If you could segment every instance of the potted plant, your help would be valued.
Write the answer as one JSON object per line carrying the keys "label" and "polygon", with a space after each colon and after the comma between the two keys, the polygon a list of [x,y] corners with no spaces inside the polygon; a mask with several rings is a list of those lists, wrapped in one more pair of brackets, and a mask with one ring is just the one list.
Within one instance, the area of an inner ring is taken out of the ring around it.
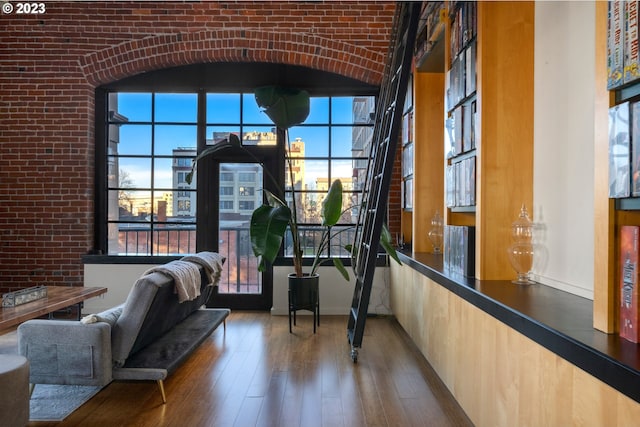
{"label": "potted plant", "polygon": [[[322,233],[320,244],[315,248],[314,259],[309,272],[303,272],[303,252],[298,224],[295,193],[291,187],[292,201],[291,209],[284,199],[264,189],[267,202],[253,211],[250,224],[250,236],[253,252],[259,259],[259,271],[264,271],[267,262],[273,263],[279,252],[288,229],[291,235],[294,272],[289,275],[290,288],[299,289],[307,279],[312,282],[309,289],[317,289],[318,279],[318,266],[331,261],[345,279],[349,281],[349,275],[340,258],[323,259],[322,255],[329,245],[333,237],[344,229],[331,234],[331,227],[335,226],[344,212],[342,204],[343,192],[341,180],[333,181],[323,202],[321,211],[322,223]],[[303,90],[273,86],[268,86],[255,89],[255,98],[258,105],[267,115],[277,127],[285,131],[287,150],[290,153],[289,128],[305,121],[310,111],[310,103],[309,94]],[[197,158],[186,181],[190,182],[198,160],[204,157],[232,147],[242,148],[238,135],[230,134],[229,139],[206,149]],[[400,262],[391,243],[391,236],[385,226],[381,239],[381,245],[396,261]],[[293,188],[294,178],[291,157],[287,156],[289,174],[289,181]],[[299,301],[298,306],[308,306],[313,302]],[[303,291],[296,293],[299,298],[310,293]],[[268,170],[265,170],[267,176],[273,179]]]}

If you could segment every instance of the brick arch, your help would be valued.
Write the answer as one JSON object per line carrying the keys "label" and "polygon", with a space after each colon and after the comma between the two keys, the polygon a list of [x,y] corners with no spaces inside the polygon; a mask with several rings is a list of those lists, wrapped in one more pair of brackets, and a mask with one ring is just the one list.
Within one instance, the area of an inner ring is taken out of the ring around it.
{"label": "brick arch", "polygon": [[370,50],[355,45],[310,34],[288,33],[261,30],[229,29],[220,29],[172,35],[160,35],[129,41],[86,55],[80,59],[80,65],[88,82],[95,87],[144,72],[176,66],[212,62],[264,62],[300,65],[345,76],[374,85],[380,84],[384,66],[384,55],[380,52]]}

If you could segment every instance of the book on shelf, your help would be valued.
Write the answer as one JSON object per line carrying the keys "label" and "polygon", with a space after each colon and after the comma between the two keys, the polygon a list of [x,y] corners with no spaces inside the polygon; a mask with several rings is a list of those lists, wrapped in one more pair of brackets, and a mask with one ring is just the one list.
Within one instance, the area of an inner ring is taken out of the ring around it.
{"label": "book on shelf", "polygon": [[470,2],[464,1],[453,3],[453,9],[450,15],[451,22],[450,31],[450,57],[455,58],[461,51],[469,41],[475,37],[477,29],[476,20],[477,9],[476,2]]}
{"label": "book on shelf", "polygon": [[466,174],[467,184],[465,188],[467,192],[465,196],[466,206],[474,206],[476,203],[475,197],[476,183],[476,177],[475,173],[476,165],[476,156],[471,156],[465,160],[467,163]]}
{"label": "book on shelf", "polygon": [[624,64],[624,42],[625,38],[624,33],[624,0],[613,0],[608,3],[607,44],[607,89],[613,89],[619,86],[623,83]]}
{"label": "book on shelf", "polygon": [[608,137],[609,139],[609,198],[624,198],[630,196],[630,187],[631,181],[630,172],[631,168],[630,153],[631,142],[630,131],[630,102],[624,102],[609,109]]}
{"label": "book on shelf", "polygon": [[638,10],[639,8],[638,1],[624,1],[625,13],[622,15],[625,17],[624,34],[624,70],[623,83],[628,83],[637,79],[640,77],[640,58],[638,32]]}
{"label": "book on shelf", "polygon": [[447,159],[456,156],[455,147],[455,134],[454,136],[455,129],[454,118],[452,114],[448,114],[445,120],[445,124],[444,128],[445,132],[445,158]]}
{"label": "book on shelf", "polygon": [[631,105],[631,142],[632,140],[631,149],[631,196],[636,197],[640,197],[640,121],[640,102],[636,102]]}
{"label": "book on shelf", "polygon": [[413,208],[413,178],[409,178],[404,180],[404,209],[408,210],[412,210]]}
{"label": "book on shelf", "polygon": [[413,165],[413,159],[414,145],[413,143],[409,143],[402,148],[402,174],[403,178],[409,177],[409,176],[413,175],[414,170]]}
{"label": "book on shelf", "polygon": [[472,150],[472,144],[471,140],[472,134],[471,128],[472,116],[472,102],[466,102],[462,107],[462,121],[463,119],[462,128],[462,151],[465,152]]}
{"label": "book on shelf", "polygon": [[424,3],[422,10],[417,34],[415,52],[415,57],[419,58],[431,52],[436,41],[443,30],[445,20],[443,19],[444,9],[444,1],[430,1]]}
{"label": "book on shelf", "polygon": [[464,106],[460,105],[455,108],[453,115],[454,119],[453,121],[454,129],[454,155],[458,155],[463,153],[463,125],[464,127],[463,119],[463,107]]}
{"label": "book on shelf", "polygon": [[639,303],[638,280],[639,244],[640,232],[640,227],[634,226],[622,226],[620,234],[620,290],[619,319],[620,323],[619,332],[620,336],[635,343],[640,341]]}
{"label": "book on shelf", "polygon": [[445,169],[445,183],[446,189],[445,187],[446,199],[446,206],[449,208],[455,207],[455,194],[456,190],[455,183],[455,169],[454,165],[447,165]]}
{"label": "book on shelf", "polygon": [[476,91],[476,41],[474,40],[470,42],[470,43],[465,52],[465,82],[466,96],[470,96],[472,94]]}
{"label": "book on shelf", "polygon": [[475,149],[477,146],[477,105],[476,100],[472,100],[471,104],[470,113],[470,133],[471,149]]}
{"label": "book on shelf", "polygon": [[461,274],[468,277],[474,277],[475,273],[475,227],[469,226],[462,226],[448,225],[444,227],[444,237],[443,266],[446,271],[456,274]]}
{"label": "book on shelf", "polygon": [[450,73],[449,89],[451,93],[450,96],[450,102],[449,107],[452,108],[458,104],[464,97],[465,93],[464,84],[465,84],[464,75],[464,56],[460,56],[453,61],[451,68],[449,71]]}

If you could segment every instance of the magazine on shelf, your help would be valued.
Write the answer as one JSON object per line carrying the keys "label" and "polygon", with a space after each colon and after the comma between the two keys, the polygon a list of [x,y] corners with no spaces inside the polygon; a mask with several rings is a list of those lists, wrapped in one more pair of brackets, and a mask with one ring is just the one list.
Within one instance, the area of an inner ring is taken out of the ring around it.
{"label": "magazine on shelf", "polygon": [[630,148],[632,143],[630,133],[630,102],[626,102],[609,108],[609,198],[624,198],[630,196],[631,172]]}
{"label": "magazine on shelf", "polygon": [[640,227],[634,226],[622,226],[620,234],[620,292],[619,315],[620,325],[619,332],[620,336],[635,343],[640,341],[639,303],[638,282],[638,267]]}

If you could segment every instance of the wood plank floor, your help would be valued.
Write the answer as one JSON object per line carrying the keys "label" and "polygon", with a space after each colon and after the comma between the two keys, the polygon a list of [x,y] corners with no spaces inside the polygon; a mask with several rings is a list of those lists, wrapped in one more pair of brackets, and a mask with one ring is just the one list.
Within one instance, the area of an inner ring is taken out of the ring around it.
{"label": "wood plank floor", "polygon": [[468,426],[472,424],[445,387],[392,317],[369,318],[357,364],[351,361],[346,333],[347,318],[342,316],[322,316],[317,333],[313,335],[311,316],[299,316],[293,335],[289,333],[287,317],[253,312],[233,312],[227,321],[226,333],[221,326],[165,383],[168,403],[163,406],[157,386],[152,382],[112,382],[62,423],[32,422],[29,426],[140,426],[221,427],[278,426],[330,427],[339,426]]}

